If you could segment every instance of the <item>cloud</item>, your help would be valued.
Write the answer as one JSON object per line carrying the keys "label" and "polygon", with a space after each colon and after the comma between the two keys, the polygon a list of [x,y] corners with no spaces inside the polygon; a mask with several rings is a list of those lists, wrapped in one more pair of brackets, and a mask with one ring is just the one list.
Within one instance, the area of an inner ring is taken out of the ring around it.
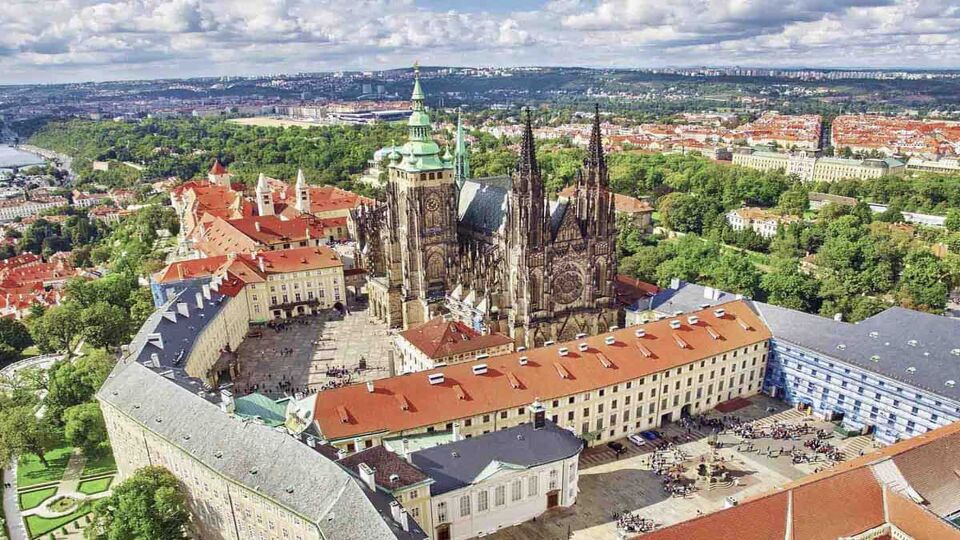
{"label": "cloud", "polygon": [[565,65],[622,66],[727,64],[816,66],[851,65],[955,67],[960,57],[960,5],[954,0],[545,0],[535,9],[483,11],[483,3],[468,12],[456,1],[382,0],[6,0],[0,3],[0,72],[5,82],[34,82],[116,78],[168,77],[400,67],[418,58],[425,64],[472,65]]}

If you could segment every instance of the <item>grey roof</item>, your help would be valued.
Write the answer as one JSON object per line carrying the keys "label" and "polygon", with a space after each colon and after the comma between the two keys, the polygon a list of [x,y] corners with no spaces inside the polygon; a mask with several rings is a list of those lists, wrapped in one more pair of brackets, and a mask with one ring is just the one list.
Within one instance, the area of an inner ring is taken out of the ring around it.
{"label": "grey roof", "polygon": [[550,231],[555,234],[562,222],[566,211],[570,205],[569,200],[561,198],[550,202],[549,207],[549,219]]}
{"label": "grey roof", "polygon": [[448,492],[471,484],[483,470],[494,461],[527,468],[569,458],[579,453],[583,445],[582,440],[569,431],[547,421],[543,429],[535,430],[530,423],[414,452],[410,456],[411,462],[435,481],[431,486],[431,493],[436,495]]}
{"label": "grey roof", "polygon": [[229,416],[217,406],[202,399],[137,362],[126,362],[117,366],[98,393],[99,399],[154,433],[190,454],[194,458],[227,478],[277,502],[316,524],[326,539],[383,538],[425,538],[424,534],[413,524],[412,532],[406,533],[390,518],[389,505],[391,498],[365,488],[341,467],[294,438],[273,428]]}
{"label": "grey roof", "polygon": [[467,179],[460,190],[458,205],[458,216],[460,224],[484,234],[491,234],[496,232],[504,225],[507,212],[509,187],[485,182],[486,179]]}
{"label": "grey roof", "polygon": [[639,300],[638,306],[639,310],[651,310],[669,316],[677,312],[684,313],[718,305],[739,299],[741,296],[696,284],[680,281],[671,284],[671,286],[663,289],[652,297]]}
{"label": "grey roof", "polygon": [[960,381],[960,321],[946,317],[895,307],[855,324],[835,320],[758,302],[752,303],[772,331],[774,337],[849,363],[863,369],[955,401],[960,402],[960,386],[948,387],[945,383],[949,380]]}
{"label": "grey roof", "polygon": [[[186,362],[194,345],[196,336],[210,323],[232,298],[211,290],[209,300],[203,299],[203,308],[198,308],[196,294],[202,294],[202,282],[189,282],[180,292],[151,314],[130,343],[128,355],[135,359],[139,363],[153,367],[155,359],[160,365],[156,368],[167,372],[167,377],[195,392],[203,389],[203,382],[188,375],[185,370]],[[151,334],[160,334],[163,344],[163,349],[148,340]],[[177,312],[177,304],[181,302],[186,303],[187,317]],[[164,312],[172,312],[174,321],[164,316]]]}

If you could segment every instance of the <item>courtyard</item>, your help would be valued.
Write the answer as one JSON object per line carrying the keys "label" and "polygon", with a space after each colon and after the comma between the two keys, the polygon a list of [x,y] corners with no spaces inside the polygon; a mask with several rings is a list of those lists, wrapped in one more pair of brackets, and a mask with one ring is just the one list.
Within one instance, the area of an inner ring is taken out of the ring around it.
{"label": "courtyard", "polygon": [[333,310],[315,316],[305,316],[277,321],[275,325],[253,326],[250,333],[237,350],[240,374],[235,380],[235,394],[239,396],[257,392],[276,399],[289,395],[305,394],[333,387],[386,377],[392,374],[392,335],[384,325],[373,320],[368,311],[366,303],[351,301],[345,316]]}
{"label": "courtyard", "polygon": [[[813,418],[766,396],[753,396],[743,408],[728,412],[728,422],[732,416],[759,429],[772,430],[774,426],[807,426],[792,428],[810,433],[777,440],[768,436],[745,439],[729,430],[715,437],[718,448],[711,446],[713,429],[706,427],[671,425],[660,429],[661,440],[676,441],[671,449],[657,452],[649,440],[640,448],[624,438],[621,442],[628,452],[618,457],[614,451],[605,445],[585,449],[581,455],[578,500],[572,508],[552,510],[533,521],[496,532],[491,536],[499,540],[553,539],[566,538],[597,540],[616,540],[625,536],[618,534],[616,515],[627,513],[650,520],[659,528],[722,509],[729,498],[737,502],[769,492],[782,485],[829,466],[832,462],[804,445],[815,438],[819,429],[831,434],[834,424]],[[824,440],[847,460],[877,449],[868,435],[842,439],[833,433]],[[714,483],[697,480],[697,469],[701,463],[720,464],[727,474]],[[675,495],[667,490],[669,476],[674,477],[669,486],[692,486],[692,491],[683,495]],[[809,463],[795,463],[790,455],[791,449],[817,460]],[[723,413],[711,411],[704,419],[723,419]],[[660,458],[659,465],[654,462],[654,454]],[[653,469],[661,466],[661,476]]]}

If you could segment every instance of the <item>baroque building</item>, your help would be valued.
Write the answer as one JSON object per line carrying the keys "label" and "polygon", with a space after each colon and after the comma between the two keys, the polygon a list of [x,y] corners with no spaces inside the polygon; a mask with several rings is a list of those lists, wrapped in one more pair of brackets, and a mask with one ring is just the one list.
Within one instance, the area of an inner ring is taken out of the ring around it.
{"label": "baroque building", "polygon": [[595,118],[589,148],[572,195],[549,202],[536,156],[530,116],[526,116],[518,164],[510,176],[472,178],[462,128],[458,120],[455,157],[431,139],[431,122],[424,104],[425,98],[417,72],[412,97],[412,110],[408,123],[408,142],[391,153],[385,203],[360,207],[352,213],[353,236],[358,240],[357,261],[367,269],[371,312],[392,327],[405,329],[446,313],[481,332],[501,332],[512,337],[517,345],[529,347],[604,331],[618,322],[613,284],[616,271],[616,234],[614,198],[608,187],[608,175],[600,136],[599,109]]}

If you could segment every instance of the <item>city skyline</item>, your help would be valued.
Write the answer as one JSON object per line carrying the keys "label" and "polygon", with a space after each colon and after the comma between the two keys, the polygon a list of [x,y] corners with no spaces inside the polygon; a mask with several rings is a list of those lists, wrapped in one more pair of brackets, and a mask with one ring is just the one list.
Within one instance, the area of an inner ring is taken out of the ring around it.
{"label": "city skyline", "polygon": [[[960,66],[960,8],[948,1],[919,3],[882,0],[821,1],[817,0],[735,2],[686,0],[663,5],[640,0],[483,2],[483,6],[465,6],[443,0],[389,0],[361,2],[348,11],[336,3],[319,0],[294,0],[268,3],[174,0],[88,2],[84,0],[64,0],[53,2],[9,2],[0,7],[0,63],[6,84],[48,83],[217,76],[244,76],[300,72],[391,69],[406,66],[415,58],[425,65],[466,66],[570,66],[635,68],[708,65],[789,68],[951,69]],[[577,55],[568,54],[575,42]]]}

